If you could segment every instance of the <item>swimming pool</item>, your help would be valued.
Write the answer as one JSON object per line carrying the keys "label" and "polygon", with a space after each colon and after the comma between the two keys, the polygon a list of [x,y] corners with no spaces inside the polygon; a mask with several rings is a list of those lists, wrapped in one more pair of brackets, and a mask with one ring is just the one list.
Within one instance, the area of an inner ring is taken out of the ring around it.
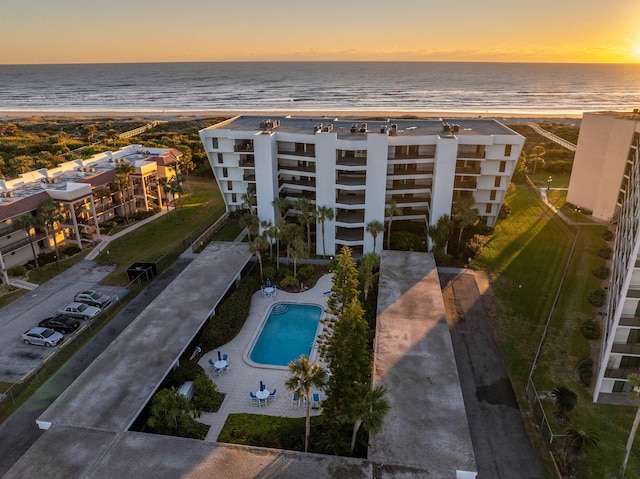
{"label": "swimming pool", "polygon": [[276,303],[271,308],[258,337],[249,355],[250,360],[260,365],[286,366],[292,361],[299,358],[301,354],[309,356],[320,324],[320,319],[323,311],[320,306],[311,304],[285,303]]}

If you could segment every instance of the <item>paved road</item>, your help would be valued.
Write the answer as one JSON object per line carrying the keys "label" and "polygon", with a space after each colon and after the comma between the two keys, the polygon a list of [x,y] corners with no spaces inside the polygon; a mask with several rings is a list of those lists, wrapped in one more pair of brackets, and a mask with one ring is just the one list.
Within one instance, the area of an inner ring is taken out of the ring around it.
{"label": "paved road", "polygon": [[[181,258],[161,274],[143,291],[135,298],[72,358],[11,416],[5,422],[0,425],[0,476],[3,476],[39,437],[44,432],[37,428],[35,421],[42,413],[129,324],[147,305],[153,301],[178,274],[190,263],[191,259]],[[86,268],[86,264],[82,263],[73,267]]]}
{"label": "paved road", "polygon": [[483,301],[473,274],[446,274],[439,272],[448,321],[466,409],[478,470],[478,479],[534,479],[543,478],[543,474],[525,428],[520,411],[508,374],[492,332],[489,315]]}

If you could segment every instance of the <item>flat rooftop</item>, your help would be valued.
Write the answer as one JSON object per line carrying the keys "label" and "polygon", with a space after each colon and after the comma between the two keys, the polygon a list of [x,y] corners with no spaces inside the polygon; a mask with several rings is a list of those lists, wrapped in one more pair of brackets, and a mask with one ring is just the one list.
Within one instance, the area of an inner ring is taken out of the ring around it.
{"label": "flat rooftop", "polygon": [[392,407],[381,432],[370,437],[369,460],[386,466],[403,465],[423,470],[423,478],[454,478],[456,471],[476,472],[477,468],[450,334],[434,258],[431,253],[383,251],[381,256],[373,378],[374,384],[386,386]]}
{"label": "flat rooftop", "polygon": [[[410,119],[358,120],[319,117],[311,118],[284,116],[246,116],[242,115],[204,129],[221,129],[235,131],[264,131],[306,134],[313,134],[315,126],[322,124],[322,128],[332,124],[332,131],[341,139],[353,139],[364,138],[366,134],[380,134],[382,128],[391,129],[391,125],[397,125],[397,136],[435,136],[443,134],[443,123],[459,126],[459,130],[453,134],[457,136],[474,135],[519,135],[496,120],[492,119],[445,118],[434,120]],[[279,121],[279,126],[263,130],[260,124],[266,120]],[[362,127],[366,123],[366,133],[351,133],[352,126],[356,125],[359,131]]]}

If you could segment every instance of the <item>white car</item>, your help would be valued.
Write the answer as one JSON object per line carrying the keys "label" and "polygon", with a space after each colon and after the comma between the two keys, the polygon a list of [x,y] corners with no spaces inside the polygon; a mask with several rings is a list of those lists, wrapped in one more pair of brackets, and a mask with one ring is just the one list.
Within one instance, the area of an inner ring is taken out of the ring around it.
{"label": "white car", "polygon": [[77,293],[74,297],[74,302],[80,302],[103,309],[107,307],[111,304],[111,300],[109,296],[94,290],[84,290]]}
{"label": "white car", "polygon": [[27,344],[43,345],[49,347],[55,346],[65,337],[60,333],[53,330],[53,329],[41,327],[35,327],[21,334],[23,341]]}
{"label": "white car", "polygon": [[69,316],[87,320],[91,319],[98,315],[101,311],[101,309],[96,307],[90,306],[84,303],[74,302],[57,311],[60,313]]}

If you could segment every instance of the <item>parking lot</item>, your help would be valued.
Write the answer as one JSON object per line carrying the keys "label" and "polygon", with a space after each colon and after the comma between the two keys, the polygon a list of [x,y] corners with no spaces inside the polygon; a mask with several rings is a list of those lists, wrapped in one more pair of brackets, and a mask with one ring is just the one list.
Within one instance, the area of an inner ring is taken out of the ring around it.
{"label": "parking lot", "polygon": [[[124,288],[98,285],[99,281],[113,270],[113,266],[99,266],[93,261],[85,260],[20,298],[0,310],[0,378],[0,382],[17,382],[35,368],[39,367],[43,360],[59,347],[51,348],[24,344],[20,334],[37,325],[41,320],[55,315],[57,310],[72,302],[75,294],[82,289],[94,289],[111,296],[113,301],[125,292]],[[84,329],[81,321],[80,331]],[[61,344],[68,340],[66,337]]]}

